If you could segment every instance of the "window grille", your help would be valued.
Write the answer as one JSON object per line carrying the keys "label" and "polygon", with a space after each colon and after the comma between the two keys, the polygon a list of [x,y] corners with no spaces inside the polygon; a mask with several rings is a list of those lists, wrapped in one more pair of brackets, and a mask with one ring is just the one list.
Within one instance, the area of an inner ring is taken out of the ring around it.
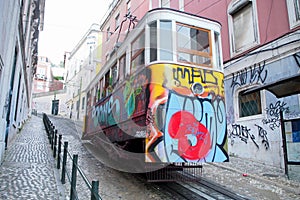
{"label": "window grille", "polygon": [[239,92],[239,117],[245,117],[260,114],[262,113],[261,104],[261,99],[260,92],[258,91],[256,92],[250,93],[245,95],[241,92],[240,94]]}

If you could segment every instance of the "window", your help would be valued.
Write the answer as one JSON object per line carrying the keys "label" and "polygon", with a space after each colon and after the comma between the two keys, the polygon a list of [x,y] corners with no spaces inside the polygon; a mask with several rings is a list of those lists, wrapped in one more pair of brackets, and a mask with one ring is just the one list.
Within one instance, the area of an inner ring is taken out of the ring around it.
{"label": "window", "polygon": [[221,47],[220,38],[220,34],[216,32],[214,32],[215,42],[215,49],[216,47],[215,58],[216,60],[214,62],[216,66],[218,69],[222,69],[222,60]]}
{"label": "window", "polygon": [[112,87],[111,89],[111,84],[110,71],[108,71],[105,75],[105,87],[104,85],[106,92],[105,96],[107,96],[111,93]]}
{"label": "window", "polygon": [[110,27],[109,26],[106,30],[106,36],[107,36],[106,40],[108,41],[110,38],[112,34],[110,31]]}
{"label": "window", "polygon": [[81,109],[84,110],[85,106],[85,97],[82,97],[82,105]]}
{"label": "window", "polygon": [[128,14],[131,13],[131,0],[128,0],[127,3],[127,12]]}
{"label": "window", "polygon": [[179,0],[179,9],[180,11],[184,11],[184,3],[185,5],[184,0]]}
{"label": "window", "polygon": [[98,87],[98,83],[94,88],[94,101],[93,105],[95,105],[98,101],[98,96],[99,92]]}
{"label": "window", "polygon": [[80,100],[77,100],[76,103],[76,111],[79,111],[80,105]]}
{"label": "window", "polygon": [[211,42],[210,35],[210,31],[178,23],[177,26],[177,41],[178,61],[180,62],[184,62],[188,63],[197,64],[210,67],[212,66],[211,58],[212,58]]}
{"label": "window", "polygon": [[119,60],[119,74],[120,74],[119,76],[121,81],[125,79],[124,78],[126,73],[126,54],[124,54]]}
{"label": "window", "polygon": [[105,91],[104,86],[104,79],[103,76],[100,80],[100,86],[99,99],[103,98],[104,96]]}
{"label": "window", "polygon": [[118,15],[115,17],[115,30],[117,30],[119,28],[120,24],[120,14],[116,14]]}
{"label": "window", "polygon": [[131,57],[131,70],[129,71],[133,72],[138,69],[136,68],[145,64],[144,54],[145,50],[145,35],[143,31],[138,37],[132,44]]}
{"label": "window", "polygon": [[91,91],[92,90],[88,91],[87,96],[87,109],[88,109],[92,106],[91,103]]}
{"label": "window", "polygon": [[160,55],[160,60],[173,60],[173,54],[172,35],[172,21],[166,20],[161,20],[160,23],[160,51],[159,49]]}
{"label": "window", "polygon": [[157,22],[156,21],[149,24],[150,34],[150,62],[158,60],[157,59]]}
{"label": "window", "polygon": [[258,27],[256,11],[256,0],[234,0],[231,4],[228,9],[229,17],[229,26],[231,45],[231,52],[233,56],[250,48],[258,44],[259,43],[258,32]]}
{"label": "window", "polygon": [[111,85],[114,86],[118,80],[118,70],[117,63],[111,68],[112,72],[112,81]]}
{"label": "window", "polygon": [[262,113],[261,104],[261,100],[260,91],[258,91],[256,92],[251,93],[244,95],[243,96],[243,92],[239,93],[239,117],[245,117],[260,114]]}
{"label": "window", "polygon": [[300,25],[300,0],[286,0],[287,2],[287,6],[288,10],[289,20],[290,28],[293,28]]}
{"label": "window", "polygon": [[1,84],[2,70],[4,66],[4,65],[1,55],[0,56],[0,82]]}
{"label": "window", "polygon": [[170,8],[170,0],[160,0],[160,4],[162,8]]}

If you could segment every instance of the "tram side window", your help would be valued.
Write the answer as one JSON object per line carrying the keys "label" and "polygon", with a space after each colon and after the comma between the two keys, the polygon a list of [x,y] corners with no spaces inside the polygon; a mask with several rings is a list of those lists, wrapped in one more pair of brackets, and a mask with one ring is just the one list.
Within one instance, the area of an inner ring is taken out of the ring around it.
{"label": "tram side window", "polygon": [[87,108],[88,110],[91,106],[91,94],[90,96],[91,92],[92,91],[88,91],[87,96],[87,100],[86,105],[87,103]]}
{"label": "tram side window", "polygon": [[114,87],[118,80],[118,70],[117,63],[111,68],[112,74],[112,78],[111,76],[112,82],[110,85],[112,85],[112,87]]}
{"label": "tram side window", "polygon": [[156,21],[149,24],[150,34],[150,62],[156,61],[157,59],[157,22]]}
{"label": "tram side window", "polygon": [[131,73],[137,70],[138,67],[143,66],[144,66],[145,62],[145,36],[144,31],[143,31],[132,44],[131,55],[131,70],[130,68]]}
{"label": "tram side window", "polygon": [[168,20],[161,20],[160,23],[160,60],[173,60],[173,53],[172,36],[172,21]]}
{"label": "tram side window", "polygon": [[178,57],[178,61],[180,62],[184,62],[194,64],[198,64],[203,66],[212,67],[212,61],[211,63],[212,55],[211,49],[210,32],[207,30],[198,28],[178,23],[177,26],[177,41]]}
{"label": "tram side window", "polygon": [[100,94],[100,99],[104,97],[104,80],[102,77],[100,80],[100,93],[99,96]]}
{"label": "tram side window", "polygon": [[97,84],[94,88],[94,92],[93,101],[93,105],[95,105],[97,101],[98,85]]}
{"label": "tram side window", "polygon": [[126,72],[126,54],[124,54],[119,60],[119,77],[121,81],[124,80]]}
{"label": "tram side window", "polygon": [[105,91],[105,95],[103,96],[108,96],[111,92],[112,88],[110,82],[111,82],[110,75],[110,71],[108,71],[105,75],[105,87],[104,85]]}
{"label": "tram side window", "polygon": [[215,40],[216,56],[215,54],[216,59],[215,64],[216,64],[218,69],[221,69],[222,68],[222,64],[221,60],[222,60],[221,56],[220,43],[220,34],[216,32],[214,33],[215,39]]}

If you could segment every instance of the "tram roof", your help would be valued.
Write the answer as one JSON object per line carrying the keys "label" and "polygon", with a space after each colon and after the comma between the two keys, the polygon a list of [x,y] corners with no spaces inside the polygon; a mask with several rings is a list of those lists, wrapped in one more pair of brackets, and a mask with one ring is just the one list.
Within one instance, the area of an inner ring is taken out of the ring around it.
{"label": "tram roof", "polygon": [[176,9],[168,8],[155,8],[153,9],[148,11],[145,15],[148,13],[149,13],[159,10],[168,10],[184,14],[200,18],[211,21],[212,22],[219,23],[217,24],[222,25],[221,23],[216,20],[205,17],[191,13],[182,11]]}
{"label": "tram roof", "polygon": [[[144,16],[145,16],[149,13],[157,11],[167,10],[175,12],[184,14],[189,15],[195,17],[202,18],[200,19],[208,20],[212,22],[218,23],[221,27],[222,24],[220,22],[216,21],[216,20],[201,16],[191,13],[182,11],[176,9],[170,8],[155,8],[153,9],[152,9],[146,12]],[[101,29],[103,29],[106,21],[107,21],[108,17],[109,19],[111,15],[108,15],[105,19],[101,24],[100,30]]]}

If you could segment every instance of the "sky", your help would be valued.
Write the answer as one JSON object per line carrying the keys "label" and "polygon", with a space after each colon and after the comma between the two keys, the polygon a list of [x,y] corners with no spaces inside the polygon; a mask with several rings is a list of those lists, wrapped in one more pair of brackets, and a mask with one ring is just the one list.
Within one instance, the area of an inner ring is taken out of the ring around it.
{"label": "sky", "polygon": [[51,62],[58,65],[63,59],[64,53],[72,51],[88,30],[93,23],[101,24],[100,23],[108,8],[108,4],[111,0],[46,0],[45,8],[44,25],[44,30],[39,32],[39,41],[38,52],[39,56],[45,56],[49,58]]}

